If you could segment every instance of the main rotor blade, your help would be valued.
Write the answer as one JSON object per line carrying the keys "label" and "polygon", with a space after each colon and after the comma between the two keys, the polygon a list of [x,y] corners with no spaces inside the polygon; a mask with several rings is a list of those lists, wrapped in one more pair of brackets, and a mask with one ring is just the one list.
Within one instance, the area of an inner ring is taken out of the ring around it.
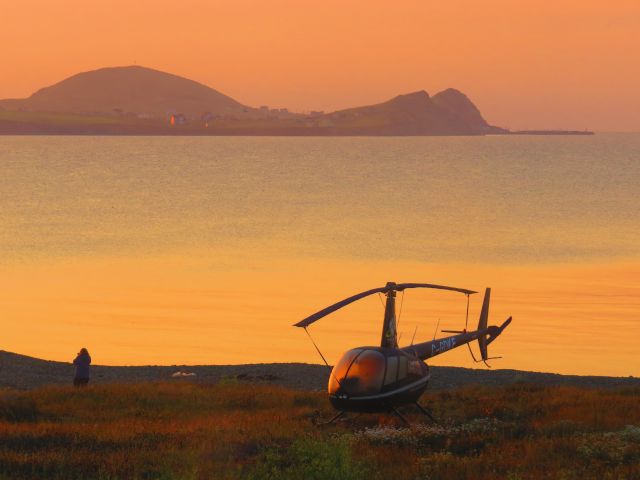
{"label": "main rotor blade", "polygon": [[360,299],[376,293],[384,292],[388,290],[388,286],[378,288],[366,291],[350,297],[319,311],[314,314],[295,324],[294,326],[301,327],[306,327],[312,323],[329,314],[343,307]]}
{"label": "main rotor blade", "polygon": [[297,323],[293,326],[301,327],[305,327],[325,316],[341,308],[367,296],[377,293],[387,292],[392,290],[399,291],[409,288],[428,288],[453,291],[469,294],[473,294],[478,292],[470,290],[453,287],[432,284],[410,283],[396,284],[390,281],[386,286],[366,291],[350,297],[319,311]]}
{"label": "main rotor blade", "polygon": [[398,291],[401,291],[408,288],[428,288],[446,290],[459,292],[467,294],[473,294],[478,293],[475,291],[459,288],[440,285],[429,284],[411,283],[403,283],[401,284],[397,284],[394,289]]}

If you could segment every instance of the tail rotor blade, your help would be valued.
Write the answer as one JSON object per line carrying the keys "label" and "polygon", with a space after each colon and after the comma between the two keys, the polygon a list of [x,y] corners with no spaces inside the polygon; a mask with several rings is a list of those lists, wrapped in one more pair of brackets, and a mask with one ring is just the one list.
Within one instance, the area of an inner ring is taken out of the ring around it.
{"label": "tail rotor blade", "polygon": [[[486,288],[481,312],[478,324],[478,330],[483,330],[487,328],[491,288]],[[482,360],[486,361],[488,357],[487,346],[487,338],[486,334],[481,334],[478,338],[479,347],[481,354]]]}

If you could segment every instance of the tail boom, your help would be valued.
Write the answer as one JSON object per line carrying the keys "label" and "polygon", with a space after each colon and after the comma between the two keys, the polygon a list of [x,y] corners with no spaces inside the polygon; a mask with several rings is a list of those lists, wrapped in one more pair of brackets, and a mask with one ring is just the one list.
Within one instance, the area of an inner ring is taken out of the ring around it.
{"label": "tail boom", "polygon": [[489,360],[487,346],[495,340],[512,321],[512,317],[510,317],[499,326],[487,326],[488,322],[489,306],[491,289],[487,287],[485,294],[478,324],[477,330],[469,332],[465,331],[459,332],[447,331],[451,333],[459,333],[455,335],[417,344],[402,348],[402,350],[415,355],[421,359],[425,360],[476,340],[478,341],[481,355],[481,361]]}

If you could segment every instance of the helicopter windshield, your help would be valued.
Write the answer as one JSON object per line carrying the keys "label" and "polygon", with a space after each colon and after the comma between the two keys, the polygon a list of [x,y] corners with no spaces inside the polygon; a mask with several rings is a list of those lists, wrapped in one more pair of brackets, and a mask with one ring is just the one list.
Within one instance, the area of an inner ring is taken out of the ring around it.
{"label": "helicopter windshield", "polygon": [[355,349],[346,352],[334,368],[331,377],[329,385],[329,393],[334,394],[341,386],[343,392],[349,395],[366,395],[379,393],[382,387],[385,370],[385,356],[378,351],[372,350]]}
{"label": "helicopter windshield", "polygon": [[344,353],[340,360],[335,365],[331,373],[329,383],[329,393],[335,393],[339,389],[340,385],[353,361],[356,356],[364,350],[359,348],[350,350]]}

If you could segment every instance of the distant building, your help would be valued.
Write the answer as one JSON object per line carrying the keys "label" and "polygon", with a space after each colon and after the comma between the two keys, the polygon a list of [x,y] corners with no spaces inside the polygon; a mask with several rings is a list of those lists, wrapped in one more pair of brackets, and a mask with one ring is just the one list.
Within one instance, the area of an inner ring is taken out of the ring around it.
{"label": "distant building", "polygon": [[204,127],[208,129],[210,122],[219,117],[218,115],[215,115],[210,112],[206,112],[201,115],[201,121]]}
{"label": "distant building", "polygon": [[186,119],[185,115],[178,113],[176,114],[171,114],[170,119],[170,124],[173,126],[178,125],[182,125],[187,123],[187,119]]}
{"label": "distant building", "polygon": [[324,111],[316,111],[314,110],[310,112],[310,116],[314,117],[319,116],[320,116],[324,115]]}

